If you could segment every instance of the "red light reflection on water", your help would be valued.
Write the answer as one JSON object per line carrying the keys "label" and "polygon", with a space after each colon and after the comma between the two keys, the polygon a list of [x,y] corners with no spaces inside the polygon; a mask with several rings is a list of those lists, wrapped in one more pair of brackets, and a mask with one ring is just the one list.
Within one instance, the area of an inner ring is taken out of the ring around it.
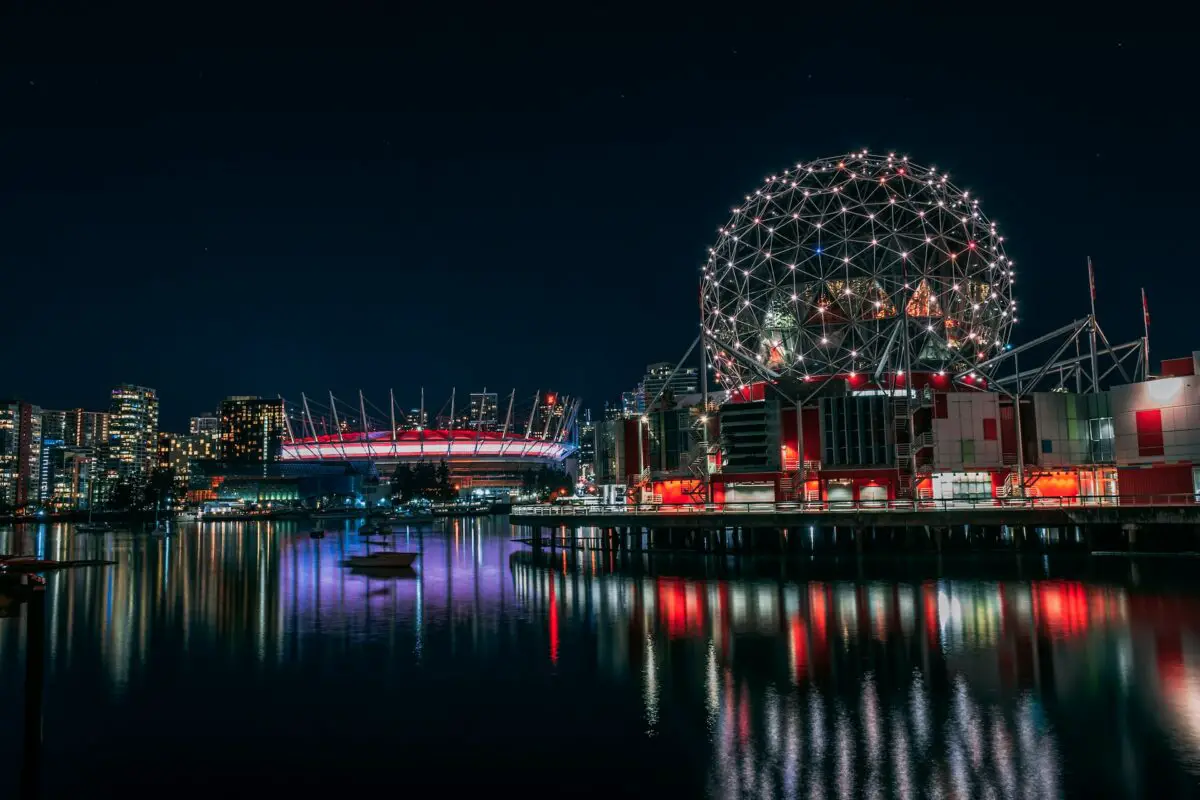
{"label": "red light reflection on water", "polygon": [[552,571],[549,575],[549,612],[550,658],[552,664],[557,664],[559,652],[559,618],[556,588],[557,580]]}

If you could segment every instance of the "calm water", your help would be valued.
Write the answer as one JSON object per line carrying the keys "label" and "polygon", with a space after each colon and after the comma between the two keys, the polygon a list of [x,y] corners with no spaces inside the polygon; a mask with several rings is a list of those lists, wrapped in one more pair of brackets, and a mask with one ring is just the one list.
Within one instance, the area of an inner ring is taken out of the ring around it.
{"label": "calm water", "polygon": [[[66,526],[0,530],[0,550],[112,557],[116,566],[67,571],[48,577],[39,781],[41,798],[174,796],[181,787],[237,797],[274,791],[387,787],[388,794],[456,791],[721,797],[1200,797],[1200,593],[1190,587],[1200,561],[931,563],[916,566],[713,561],[662,558],[628,561],[597,553],[532,557],[498,518],[427,525],[397,539],[424,552],[414,575],[389,580],[350,574],[338,561],[362,547],[351,532],[313,541],[293,524],[231,524],[184,528],[165,541],[138,536],[74,537]],[[0,621],[0,797],[15,796],[28,747],[22,729],[27,633],[24,617]]]}

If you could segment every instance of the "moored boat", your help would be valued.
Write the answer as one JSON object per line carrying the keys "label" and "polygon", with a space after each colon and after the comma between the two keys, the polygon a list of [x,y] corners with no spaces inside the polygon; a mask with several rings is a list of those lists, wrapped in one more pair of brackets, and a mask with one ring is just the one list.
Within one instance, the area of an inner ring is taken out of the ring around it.
{"label": "moored boat", "polygon": [[368,554],[350,557],[347,561],[348,566],[358,568],[403,568],[410,567],[416,560],[418,553],[412,552],[382,551]]}

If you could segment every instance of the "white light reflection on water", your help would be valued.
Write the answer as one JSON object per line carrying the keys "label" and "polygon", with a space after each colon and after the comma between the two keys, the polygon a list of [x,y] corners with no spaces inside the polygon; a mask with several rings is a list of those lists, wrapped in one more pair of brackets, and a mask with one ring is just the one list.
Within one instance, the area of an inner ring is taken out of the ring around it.
{"label": "white light reflection on water", "polygon": [[644,643],[644,651],[645,665],[643,669],[643,698],[645,709],[647,730],[646,734],[651,737],[657,733],[655,729],[659,721],[659,689],[654,640],[652,636],[646,636]]}
{"label": "white light reflection on water", "polygon": [[[572,689],[571,703],[595,701],[586,724],[651,737],[626,758],[673,749],[700,754],[696,783],[714,796],[937,796],[1056,797],[1095,771],[1094,785],[1145,788],[1123,777],[1147,762],[1147,740],[1159,736],[1177,749],[1167,765],[1195,770],[1200,758],[1200,655],[1191,637],[1198,626],[1114,587],[1066,581],[806,582],[673,575],[669,562],[616,569],[622,556],[556,552],[541,560],[462,521],[457,534],[428,536],[418,574],[388,581],[354,574],[338,565],[358,544],[350,534],[314,541],[281,526],[218,525],[161,541],[113,537],[64,537],[51,525],[41,537],[47,552],[84,556],[115,548],[117,567],[64,573],[48,587],[48,672],[56,679],[90,669],[102,691],[127,700],[145,689],[147,671],[171,672],[158,655],[194,653],[268,675],[273,665],[309,667],[332,652],[338,665],[370,651],[382,676],[413,666],[405,681],[436,674],[446,687],[466,674],[513,664],[525,692]],[[1084,762],[1067,712],[1087,707],[1102,724],[1120,724],[1103,707],[1115,687],[1127,702],[1161,705],[1152,734],[1126,737],[1130,759],[1122,761],[1115,734],[1111,755]],[[570,718],[547,724],[552,739],[588,741]],[[10,658],[15,634],[0,627],[0,658]]]}

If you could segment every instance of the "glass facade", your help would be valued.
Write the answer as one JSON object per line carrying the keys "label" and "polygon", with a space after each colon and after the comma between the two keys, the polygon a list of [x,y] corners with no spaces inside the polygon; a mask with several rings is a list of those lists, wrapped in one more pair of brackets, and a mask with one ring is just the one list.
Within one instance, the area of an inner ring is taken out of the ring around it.
{"label": "glass facade", "polygon": [[231,397],[223,401],[221,407],[219,443],[219,457],[221,461],[230,464],[267,464],[279,461],[282,450],[282,439],[285,426],[283,401],[278,399],[273,400],[256,397]]}
{"label": "glass facade", "polygon": [[110,491],[119,480],[143,485],[156,463],[159,402],[154,389],[124,383],[112,390],[110,410],[107,416],[107,435],[101,448],[100,459],[104,467],[97,476],[98,488],[104,492]]}
{"label": "glass facade", "polygon": [[38,503],[40,496],[42,421],[42,408],[18,401],[0,402],[0,506],[15,509]]}

